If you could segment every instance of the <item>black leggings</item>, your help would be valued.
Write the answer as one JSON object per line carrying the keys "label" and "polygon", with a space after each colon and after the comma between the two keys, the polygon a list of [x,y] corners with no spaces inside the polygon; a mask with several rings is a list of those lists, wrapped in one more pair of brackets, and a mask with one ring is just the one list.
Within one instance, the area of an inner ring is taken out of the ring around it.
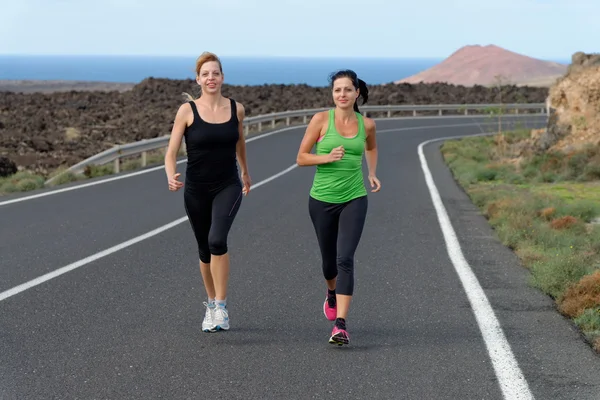
{"label": "black leggings", "polygon": [[211,255],[224,255],[228,252],[227,240],[229,231],[241,204],[242,196],[242,186],[238,180],[218,187],[213,187],[186,183],[184,191],[184,206],[197,242],[200,260],[204,263],[210,263]]}
{"label": "black leggings", "polygon": [[336,293],[344,295],[352,295],[354,287],[354,255],[360,240],[365,222],[368,205],[367,195],[339,204],[328,203],[309,197],[309,213],[314,226],[319,245],[322,258],[322,266],[323,274],[326,280],[337,278]]}

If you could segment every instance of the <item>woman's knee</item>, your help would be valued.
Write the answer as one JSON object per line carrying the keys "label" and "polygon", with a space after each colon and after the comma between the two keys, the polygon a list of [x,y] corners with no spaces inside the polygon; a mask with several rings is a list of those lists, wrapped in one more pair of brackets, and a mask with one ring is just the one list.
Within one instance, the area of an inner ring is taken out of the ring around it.
{"label": "woman's knee", "polygon": [[202,249],[199,252],[199,258],[202,263],[209,264],[211,260],[211,254],[209,250],[207,248],[206,250]]}
{"label": "woman's knee", "polygon": [[348,274],[353,274],[354,266],[354,260],[352,256],[339,255],[337,258],[337,267],[338,271],[342,271]]}
{"label": "woman's knee", "polygon": [[208,245],[210,252],[210,254],[219,256],[227,253],[228,249],[227,236],[223,234],[218,234],[210,233],[208,240]]}
{"label": "woman's knee", "polygon": [[337,266],[335,262],[329,262],[325,260],[324,260],[322,264],[322,267],[323,275],[326,280],[330,280],[336,278],[338,274]]}

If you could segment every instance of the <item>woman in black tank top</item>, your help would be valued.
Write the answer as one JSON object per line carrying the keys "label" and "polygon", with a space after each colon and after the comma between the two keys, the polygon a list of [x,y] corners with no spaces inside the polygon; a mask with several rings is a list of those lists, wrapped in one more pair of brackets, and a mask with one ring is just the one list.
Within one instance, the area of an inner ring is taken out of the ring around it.
{"label": "woman in black tank top", "polygon": [[[177,191],[184,186],[184,206],[197,242],[201,273],[208,298],[202,329],[205,333],[229,329],[229,317],[226,304],[229,273],[229,261],[227,241],[228,234],[241,204],[242,196],[249,193],[251,181],[246,162],[246,151],[242,123],[245,113],[243,105],[221,95],[221,87],[223,80],[222,66],[217,56],[211,53],[203,53],[198,59],[196,65],[196,80],[203,90],[200,98],[181,105],[176,114],[165,159],[165,168],[170,191]],[[183,138],[186,142],[187,160],[185,184],[177,179],[181,174],[176,172],[176,158]],[[236,161],[240,164],[241,180]]]}

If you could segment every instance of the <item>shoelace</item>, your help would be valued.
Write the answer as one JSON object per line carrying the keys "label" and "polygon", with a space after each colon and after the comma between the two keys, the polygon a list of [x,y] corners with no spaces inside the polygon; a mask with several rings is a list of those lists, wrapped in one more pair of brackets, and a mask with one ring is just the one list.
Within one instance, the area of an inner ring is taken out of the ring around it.
{"label": "shoelace", "polygon": [[346,330],[346,326],[345,322],[339,321],[341,320],[336,320],[335,322],[335,326],[339,329]]}
{"label": "shoelace", "polygon": [[206,308],[205,316],[210,319],[212,318],[211,312],[211,308],[207,302],[203,302],[203,304]]}
{"label": "shoelace", "polygon": [[225,309],[220,307],[216,307],[215,313],[214,316],[215,320],[225,319],[226,311]]}

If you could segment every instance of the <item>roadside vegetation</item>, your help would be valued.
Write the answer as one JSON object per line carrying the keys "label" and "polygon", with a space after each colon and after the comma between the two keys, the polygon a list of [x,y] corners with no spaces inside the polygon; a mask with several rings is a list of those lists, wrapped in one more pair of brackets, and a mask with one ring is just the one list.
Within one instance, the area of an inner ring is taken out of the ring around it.
{"label": "roadside vegetation", "polygon": [[529,130],[517,129],[489,136],[471,137],[446,142],[442,147],[442,153],[455,178],[486,217],[502,242],[516,253],[522,264],[531,272],[530,285],[542,291],[555,301],[558,311],[576,324],[596,351],[600,352],[600,146],[588,146],[577,151],[537,153],[523,151],[530,136]]}

